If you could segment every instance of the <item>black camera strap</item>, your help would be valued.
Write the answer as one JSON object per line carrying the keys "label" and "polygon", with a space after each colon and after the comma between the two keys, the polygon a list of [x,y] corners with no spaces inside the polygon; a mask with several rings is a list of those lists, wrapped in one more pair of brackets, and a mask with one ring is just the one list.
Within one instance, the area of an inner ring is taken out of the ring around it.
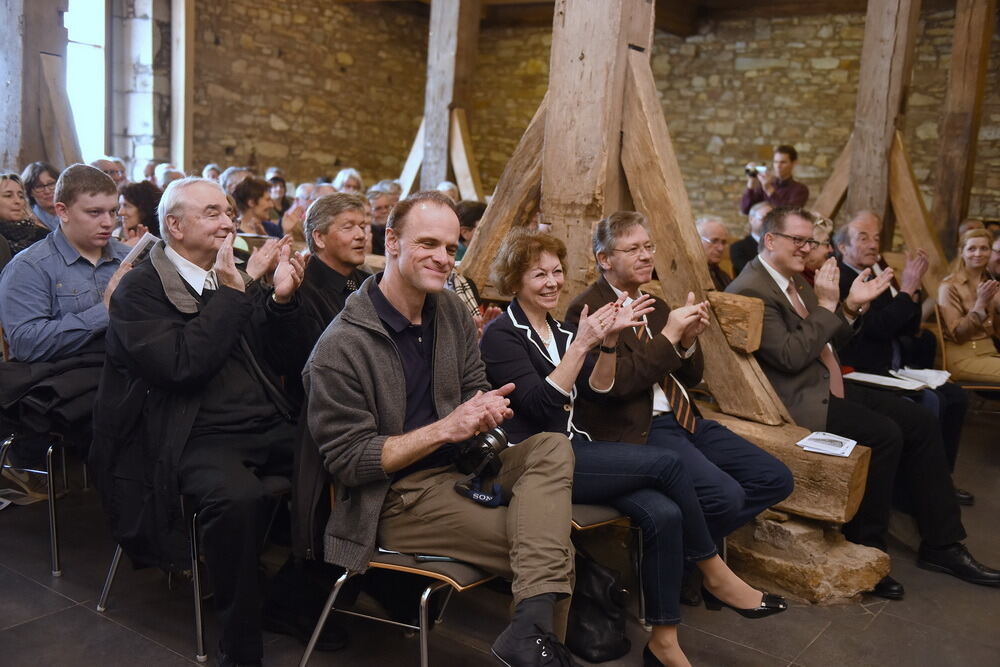
{"label": "black camera strap", "polygon": [[492,491],[486,491],[482,490],[482,477],[474,473],[456,482],[454,486],[456,492],[482,505],[489,507],[497,507],[503,504],[503,496],[501,486],[498,482],[492,485]]}

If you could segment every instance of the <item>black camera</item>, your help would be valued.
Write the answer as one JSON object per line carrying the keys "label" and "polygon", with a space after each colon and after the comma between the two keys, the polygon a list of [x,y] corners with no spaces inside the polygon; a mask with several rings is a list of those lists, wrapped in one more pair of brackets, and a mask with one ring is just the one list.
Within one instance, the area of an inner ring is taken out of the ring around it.
{"label": "black camera", "polygon": [[496,427],[488,431],[478,434],[462,443],[454,461],[457,469],[463,474],[490,477],[496,476],[501,471],[502,463],[499,457],[501,452],[509,446],[507,435],[502,428]]}
{"label": "black camera", "polygon": [[765,174],[767,171],[767,167],[763,165],[757,165],[753,167],[749,166],[745,168],[745,173],[747,177],[756,178],[760,174]]}

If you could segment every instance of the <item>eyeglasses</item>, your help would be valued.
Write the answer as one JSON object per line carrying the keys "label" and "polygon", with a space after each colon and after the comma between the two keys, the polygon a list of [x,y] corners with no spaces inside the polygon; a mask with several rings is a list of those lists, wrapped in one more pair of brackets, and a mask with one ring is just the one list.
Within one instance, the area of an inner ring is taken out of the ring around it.
{"label": "eyeglasses", "polygon": [[711,239],[700,235],[701,240],[706,243],[710,245],[716,245],[724,247],[728,243],[727,239]]}
{"label": "eyeglasses", "polygon": [[796,248],[802,248],[803,246],[807,246],[809,250],[815,249],[822,243],[812,238],[808,238],[777,232],[770,232],[771,234],[789,239],[793,243]]}
{"label": "eyeglasses", "polygon": [[56,181],[47,184],[41,185],[37,185],[31,190],[34,192],[43,192],[54,191],[56,185]]}
{"label": "eyeglasses", "polygon": [[647,243],[640,246],[635,246],[625,249],[613,249],[612,252],[620,252],[631,258],[638,257],[643,250],[650,255],[655,255],[657,249],[655,243]]}

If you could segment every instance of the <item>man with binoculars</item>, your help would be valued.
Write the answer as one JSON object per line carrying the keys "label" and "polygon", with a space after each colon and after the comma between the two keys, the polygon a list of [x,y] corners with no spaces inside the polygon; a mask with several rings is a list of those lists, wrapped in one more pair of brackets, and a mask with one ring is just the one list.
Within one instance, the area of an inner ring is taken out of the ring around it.
{"label": "man with binoculars", "polygon": [[769,173],[767,167],[753,162],[747,164],[745,168],[747,184],[742,196],[740,206],[741,213],[748,214],[751,208],[759,202],[766,201],[774,207],[804,207],[809,197],[809,190],[807,186],[793,179],[793,173],[798,157],[796,149],[790,145],[780,145],[775,148],[773,156],[773,173]]}
{"label": "man with binoculars", "polygon": [[[459,221],[452,201],[439,192],[419,192],[398,203],[388,217],[385,242],[385,273],[367,279],[320,338],[304,371],[308,426],[338,493],[326,531],[326,561],[353,571],[364,571],[376,546],[403,553],[448,556],[511,579],[515,605],[513,620],[492,645],[494,654],[507,665],[574,665],[560,639],[572,590],[571,493],[574,460],[570,443],[563,434],[541,433],[507,449],[496,428],[512,415],[506,396],[514,389],[513,383],[492,391],[479,353],[475,326],[466,308],[454,294],[444,290],[458,246]],[[476,470],[466,458],[485,451],[482,435],[493,431],[485,444],[499,449],[500,471],[472,480],[457,468]]]}

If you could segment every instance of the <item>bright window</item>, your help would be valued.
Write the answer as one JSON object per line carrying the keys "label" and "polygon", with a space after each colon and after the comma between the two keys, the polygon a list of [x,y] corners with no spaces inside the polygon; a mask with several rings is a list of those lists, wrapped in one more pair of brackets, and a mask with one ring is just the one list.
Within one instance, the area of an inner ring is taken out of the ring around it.
{"label": "bright window", "polygon": [[64,24],[68,31],[67,64],[67,89],[83,158],[87,163],[105,155],[106,76],[105,53],[106,0],[70,0],[68,10],[64,15]]}

